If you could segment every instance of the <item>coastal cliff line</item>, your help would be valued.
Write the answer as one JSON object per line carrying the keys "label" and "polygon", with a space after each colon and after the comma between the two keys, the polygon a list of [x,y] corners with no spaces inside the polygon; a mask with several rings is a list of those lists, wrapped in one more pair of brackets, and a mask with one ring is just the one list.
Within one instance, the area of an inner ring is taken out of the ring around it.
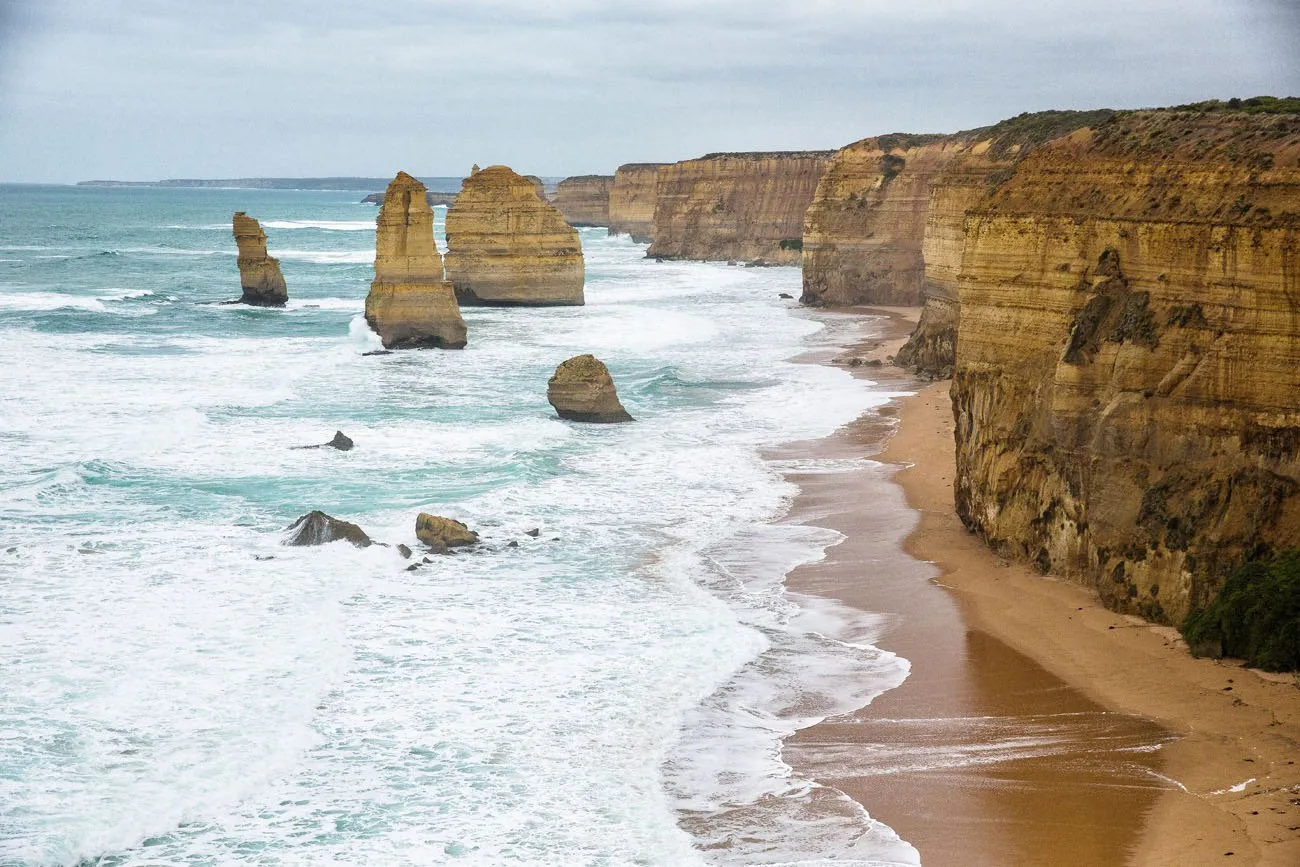
{"label": "coastal cliff line", "polygon": [[628,163],[617,168],[609,193],[609,222],[608,227],[610,235],[627,234],[637,243],[650,243],[653,237],[658,177],[658,171],[665,164],[653,163]]}
{"label": "coastal cliff line", "polygon": [[610,193],[615,177],[602,175],[584,175],[565,178],[558,183],[552,203],[571,227],[601,227],[610,225]]}
{"label": "coastal cliff line", "polygon": [[1095,588],[1109,608],[1175,624],[1211,603],[1226,577],[1239,565],[1300,544],[1300,252],[1300,116],[1168,110],[1126,112],[1038,147],[967,217],[959,280],[960,317],[952,398],[956,424],[956,506],[962,521],[998,551],[1034,562],[1041,571],[1071,577]]}
{"label": "coastal cliff line", "polygon": [[804,215],[833,152],[824,152],[719,153],[658,167],[653,240],[647,255],[655,258],[749,262],[763,264],[799,264],[801,256]]}

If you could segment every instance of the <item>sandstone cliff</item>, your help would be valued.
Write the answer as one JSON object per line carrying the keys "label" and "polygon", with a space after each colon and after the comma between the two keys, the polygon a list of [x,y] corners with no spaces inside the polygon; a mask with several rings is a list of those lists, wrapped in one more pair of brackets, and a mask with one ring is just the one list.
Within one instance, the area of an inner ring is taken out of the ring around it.
{"label": "sandstone cliff", "polygon": [[653,239],[658,171],[663,164],[649,163],[633,163],[620,166],[617,170],[610,190],[609,209],[609,231],[611,235],[626,234],[639,243],[650,243]]}
{"label": "sandstone cliff", "polygon": [[966,241],[965,220],[967,212],[984,202],[992,191],[1010,176],[1016,164],[1039,145],[1079,129],[1104,123],[1115,113],[1109,110],[1086,111],[1051,111],[1023,114],[990,126],[953,135],[948,164],[932,178],[921,249],[924,262],[924,308],[917,329],[898,354],[895,363],[929,379],[952,377],[960,315],[957,280]]}
{"label": "sandstone cliff", "polygon": [[467,178],[454,206],[447,212],[447,273],[461,304],[499,306],[583,305],[584,265],[578,232],[566,223],[558,211],[540,197],[533,182],[504,166],[493,166],[477,171]]}
{"label": "sandstone cliff", "polygon": [[389,186],[377,217],[375,275],[365,306],[365,319],[379,335],[385,348],[414,348],[418,347],[463,348],[466,344],[466,328],[458,307],[452,285],[444,280],[443,260],[434,243],[432,210],[428,203],[423,184],[405,172],[399,172]]}
{"label": "sandstone cliff", "polygon": [[956,504],[961,519],[995,548],[1096,587],[1107,605],[1174,624],[1212,598],[1227,571],[1244,559],[1300,542],[1300,116],[1154,111],[1125,113],[1032,150],[987,200],[968,214],[958,283],[961,315],[953,390],[957,454]]}
{"label": "sandstone cliff", "polygon": [[240,302],[256,306],[282,307],[288,299],[287,287],[280,269],[279,260],[268,255],[265,233],[256,219],[248,216],[243,212],[235,212],[233,216],[233,232],[238,248],[237,265],[241,279],[242,295]]}
{"label": "sandstone cliff", "polygon": [[558,183],[553,203],[570,226],[608,226],[610,221],[610,191],[614,180],[613,176],[587,175],[567,178]]}
{"label": "sandstone cliff", "polygon": [[762,261],[771,264],[798,264],[801,258],[804,215],[833,152],[720,153],[660,167],[658,172],[653,241],[647,256],[670,259]]}

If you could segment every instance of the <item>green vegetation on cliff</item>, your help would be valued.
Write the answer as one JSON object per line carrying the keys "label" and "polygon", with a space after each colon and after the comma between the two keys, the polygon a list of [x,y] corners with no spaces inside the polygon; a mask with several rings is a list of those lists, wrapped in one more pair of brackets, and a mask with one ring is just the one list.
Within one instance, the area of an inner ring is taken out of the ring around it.
{"label": "green vegetation on cliff", "polygon": [[1300,670],[1300,548],[1281,552],[1271,560],[1246,563],[1230,576],[1209,608],[1192,613],[1183,624],[1182,631],[1190,647],[1197,652],[1218,651],[1227,656],[1244,659],[1251,665],[1271,671]]}

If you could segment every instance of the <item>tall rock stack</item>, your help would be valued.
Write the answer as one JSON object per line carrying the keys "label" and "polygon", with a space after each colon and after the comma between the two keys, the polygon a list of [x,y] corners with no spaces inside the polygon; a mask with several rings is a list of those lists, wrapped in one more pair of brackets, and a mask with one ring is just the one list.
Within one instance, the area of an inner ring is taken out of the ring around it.
{"label": "tall rock stack", "polygon": [[997,549],[1094,586],[1109,607],[1174,624],[1211,601],[1228,572],[1244,560],[1300,544],[1300,208],[1300,116],[1171,110],[1118,113],[1110,120],[1034,148],[983,204],[968,213],[959,276],[961,319],[952,396],[956,425],[956,507],[962,520]]}
{"label": "tall rock stack", "polygon": [[256,306],[275,307],[284,306],[288,298],[287,287],[281,272],[279,261],[268,255],[265,233],[256,219],[248,216],[245,212],[235,212],[233,216],[233,232],[238,248],[238,265],[243,293],[239,302]]}
{"label": "tall rock stack", "polygon": [[498,164],[475,172],[466,181],[447,217],[447,274],[461,304],[487,306],[550,306],[583,304],[585,270],[578,232],[566,223],[560,212],[540,197],[533,182]]}
{"label": "tall rock stack", "polygon": [[377,220],[375,275],[365,306],[365,319],[379,335],[385,348],[435,347],[449,349],[463,348],[466,344],[466,326],[461,316],[452,285],[444,279],[443,260],[436,247],[433,235],[433,212],[428,203],[424,184],[405,172],[399,172],[387,189]]}
{"label": "tall rock stack", "polygon": [[592,226],[608,226],[610,221],[610,190],[614,180],[613,176],[585,175],[566,178],[557,185],[553,203],[568,223],[573,227]]}
{"label": "tall rock stack", "polygon": [[609,231],[611,235],[626,234],[639,243],[650,243],[653,239],[658,176],[658,171],[665,164],[651,163],[631,163],[620,166],[617,170],[609,192]]}

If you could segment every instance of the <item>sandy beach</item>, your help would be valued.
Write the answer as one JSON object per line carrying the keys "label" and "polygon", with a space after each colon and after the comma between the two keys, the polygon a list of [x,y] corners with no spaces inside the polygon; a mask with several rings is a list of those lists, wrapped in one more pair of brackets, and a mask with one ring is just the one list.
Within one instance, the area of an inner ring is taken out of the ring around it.
{"label": "sandy beach", "polygon": [[[800,568],[788,578],[791,590],[828,596],[885,615],[877,645],[911,660],[908,681],[854,714],[828,720],[787,741],[785,756],[800,771],[845,791],[919,849],[925,865],[1099,865],[1300,864],[1300,688],[1295,677],[1255,673],[1233,662],[1192,659],[1173,629],[1110,613],[1084,588],[999,559],[961,525],[952,508],[953,444],[948,383],[921,384],[895,368],[867,363],[853,371],[889,389],[915,391],[819,442],[797,444],[775,457],[869,458],[855,471],[790,475],[802,490],[787,520],[833,528],[846,536],[823,561]],[[860,341],[812,361],[843,364],[848,358],[883,359],[897,351],[918,311],[874,310]]]}

